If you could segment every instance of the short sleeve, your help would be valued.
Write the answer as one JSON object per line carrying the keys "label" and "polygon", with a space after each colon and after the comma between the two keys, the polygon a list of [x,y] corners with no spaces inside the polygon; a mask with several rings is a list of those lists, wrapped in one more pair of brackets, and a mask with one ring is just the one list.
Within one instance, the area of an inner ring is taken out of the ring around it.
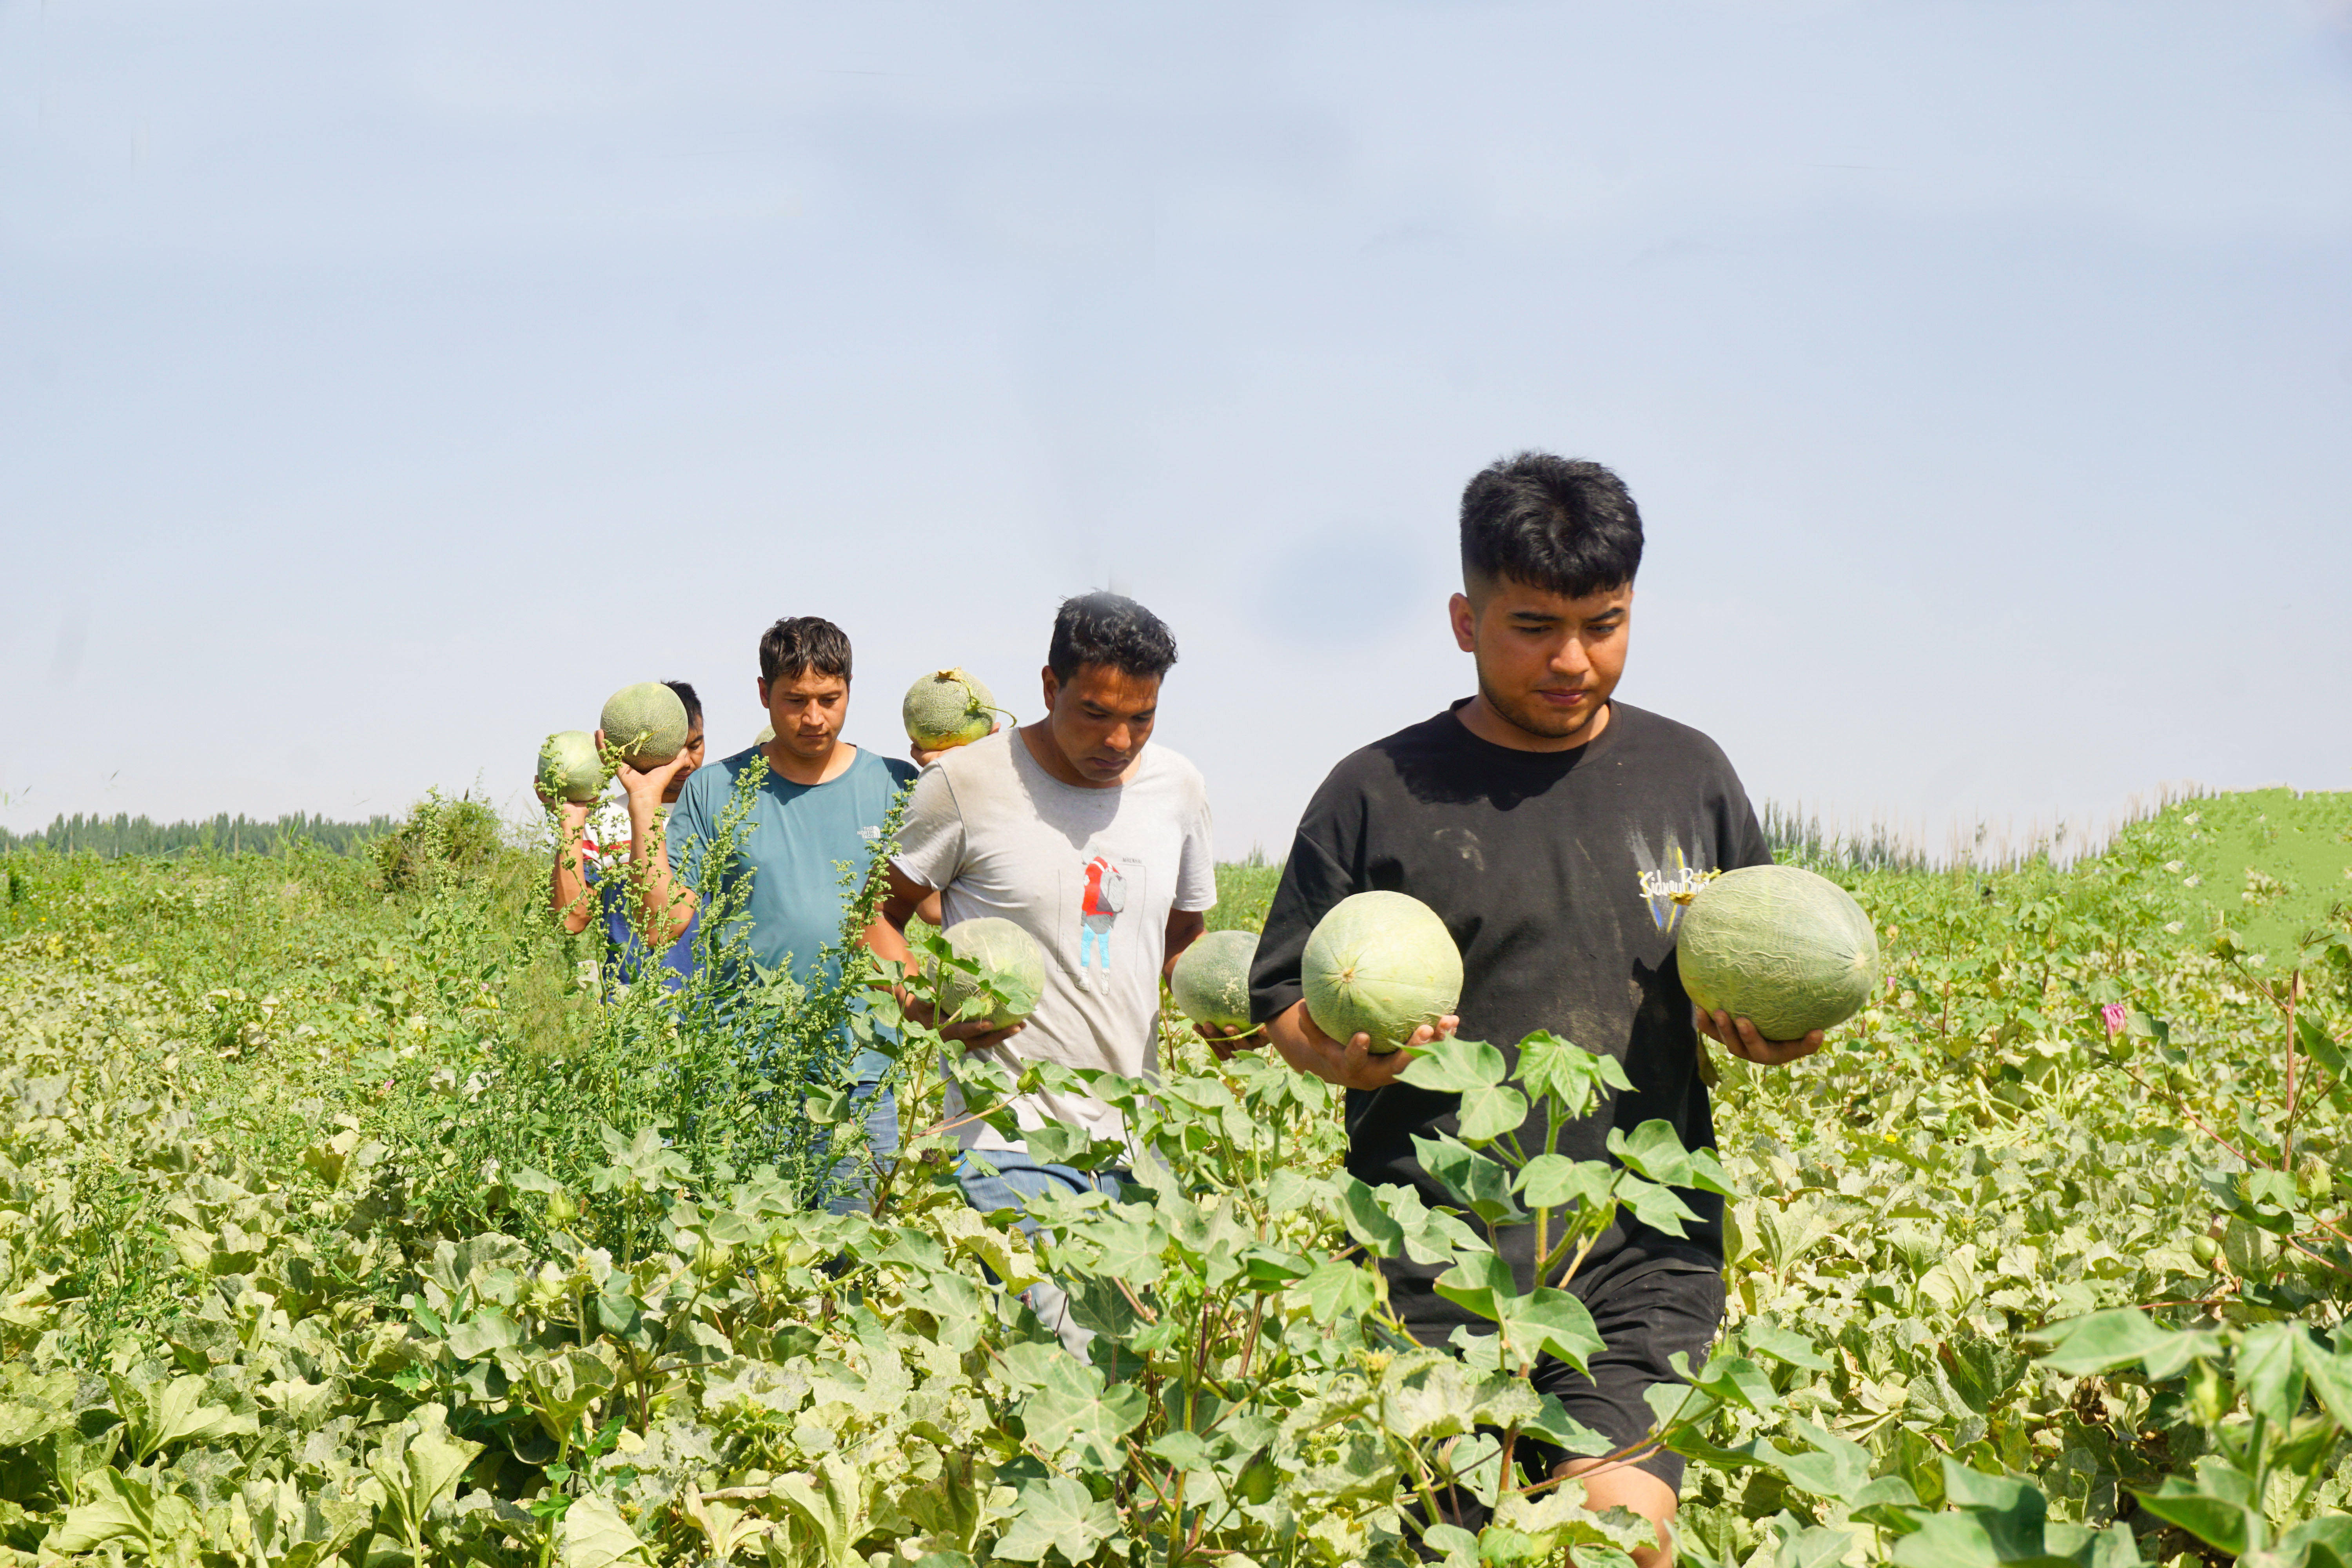
{"label": "short sleeve", "polygon": [[1361,819],[1361,793],[1336,773],[1317,792],[1300,823],[1264,923],[1251,976],[1253,1020],[1265,1024],[1303,998],[1302,967],[1305,944],[1317,923],[1339,900],[1361,889],[1351,869],[1355,857],[1348,849],[1347,823]]}
{"label": "short sleeve", "polygon": [[708,781],[714,777],[726,778],[726,768],[715,763],[695,772],[669,816],[665,829],[665,848],[671,873],[691,886],[696,882],[701,850],[711,836],[710,789]]}
{"label": "short sleeve", "polygon": [[1213,907],[1217,901],[1213,831],[1204,787],[1198,794],[1197,807],[1184,831],[1180,855],[1174,909],[1184,911],[1202,911]]}
{"label": "short sleeve", "polygon": [[961,811],[944,770],[936,764],[924,770],[915,781],[900,831],[893,864],[910,879],[926,888],[940,890],[950,885],[962,863],[967,840]]}

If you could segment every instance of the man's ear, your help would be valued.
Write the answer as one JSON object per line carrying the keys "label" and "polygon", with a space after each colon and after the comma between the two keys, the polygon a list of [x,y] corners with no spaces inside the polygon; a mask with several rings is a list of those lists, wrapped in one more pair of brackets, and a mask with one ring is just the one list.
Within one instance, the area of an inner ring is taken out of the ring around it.
{"label": "man's ear", "polygon": [[770,707],[769,689],[769,682],[764,679],[757,679],[756,685],[759,702],[763,713],[768,711]]}
{"label": "man's ear", "polygon": [[1465,594],[1457,593],[1452,596],[1449,605],[1449,615],[1459,650],[1473,653],[1475,648],[1475,632],[1476,610],[1470,598]]}
{"label": "man's ear", "polygon": [[1049,716],[1057,699],[1060,683],[1050,665],[1044,668],[1041,672],[1044,705]]}

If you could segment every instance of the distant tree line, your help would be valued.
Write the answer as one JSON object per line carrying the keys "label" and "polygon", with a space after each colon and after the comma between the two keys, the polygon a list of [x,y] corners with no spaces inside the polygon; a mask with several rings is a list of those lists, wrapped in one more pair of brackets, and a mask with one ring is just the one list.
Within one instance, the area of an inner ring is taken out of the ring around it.
{"label": "distant tree line", "polygon": [[0,828],[0,851],[45,848],[62,853],[93,853],[103,858],[179,855],[192,850],[235,854],[275,854],[296,840],[308,840],[334,853],[350,854],[394,829],[398,820],[383,815],[352,823],[298,813],[267,821],[223,814],[210,819],[158,824],[146,816],[60,816],[45,829],[19,835]]}

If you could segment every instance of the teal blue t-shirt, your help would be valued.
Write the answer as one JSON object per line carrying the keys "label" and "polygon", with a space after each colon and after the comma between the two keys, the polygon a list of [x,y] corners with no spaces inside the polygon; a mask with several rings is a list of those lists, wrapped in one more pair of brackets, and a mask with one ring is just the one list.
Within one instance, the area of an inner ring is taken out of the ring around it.
{"label": "teal blue t-shirt", "polygon": [[[740,826],[727,877],[749,870],[750,888],[745,908],[751,955],[764,967],[790,970],[801,984],[815,988],[838,975],[838,959],[821,964],[826,948],[840,942],[845,913],[844,867],[863,870],[892,804],[918,773],[912,763],[859,749],[845,773],[824,784],[803,786],[770,773],[761,782],[754,808]],[[703,862],[741,773],[761,752],[754,747],[709,763],[693,773],[668,819],[667,853],[673,873],[701,896],[711,884]],[[870,1051],[858,1057],[853,1071],[860,1080],[880,1073],[887,1062]]]}

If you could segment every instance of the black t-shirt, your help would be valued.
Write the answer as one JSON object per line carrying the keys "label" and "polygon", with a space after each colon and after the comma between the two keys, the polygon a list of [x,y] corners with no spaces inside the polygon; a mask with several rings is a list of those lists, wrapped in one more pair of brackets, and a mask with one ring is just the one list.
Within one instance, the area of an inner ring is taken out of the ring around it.
{"label": "black t-shirt", "polygon": [[[1301,1000],[1300,959],[1312,927],[1343,897],[1374,889],[1405,892],[1431,906],[1444,921],[1465,961],[1460,1037],[1494,1043],[1517,1069],[1517,1042],[1539,1028],[1619,1058],[1633,1084],[1562,1132],[1558,1151],[1574,1159],[1607,1159],[1607,1131],[1663,1118],[1688,1147],[1713,1146],[1713,1125],[1690,1006],[1674,962],[1678,892],[1695,891],[1711,873],[1769,862],[1771,857],[1744,789],[1721,751],[1702,732],[1617,701],[1599,739],[1571,752],[1534,753],[1498,746],[1471,734],[1452,709],[1357,752],[1338,764],[1308,805],[1269,911],[1253,972],[1253,1013],[1262,1022]],[[1433,1207],[1454,1202],[1418,1163],[1412,1137],[1454,1131],[1458,1097],[1402,1083],[1348,1094],[1349,1170],[1367,1184],[1411,1184]],[[1685,1241],[1646,1229],[1623,1214],[1587,1266],[1624,1247],[1719,1268],[1722,1204],[1709,1194],[1680,1194],[1702,1217]],[[1429,1289],[1439,1270],[1399,1259],[1386,1263],[1393,1307],[1416,1331],[1483,1321]],[[1512,1227],[1502,1238],[1523,1290],[1532,1287],[1532,1226]],[[1530,1152],[1540,1146],[1547,1124],[1536,1110],[1520,1136]]]}

